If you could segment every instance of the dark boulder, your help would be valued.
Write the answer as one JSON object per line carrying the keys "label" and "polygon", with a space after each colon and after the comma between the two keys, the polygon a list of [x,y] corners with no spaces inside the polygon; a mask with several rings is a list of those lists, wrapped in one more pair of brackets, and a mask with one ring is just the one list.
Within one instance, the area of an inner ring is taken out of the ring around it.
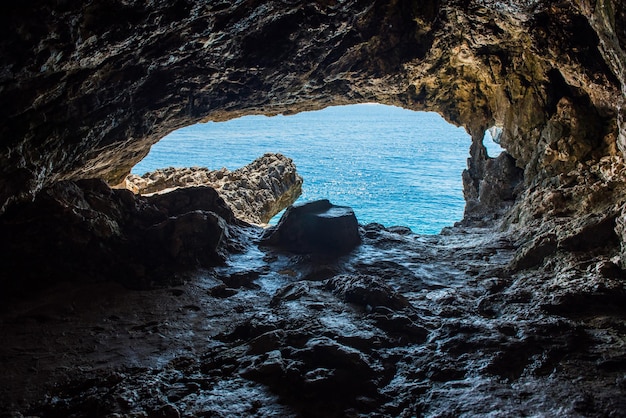
{"label": "dark boulder", "polygon": [[148,202],[156,207],[170,217],[176,216],[195,211],[209,211],[213,212],[229,223],[233,222],[235,218],[232,211],[215,189],[209,186],[194,186],[180,189],[176,189],[166,193],[153,195],[145,198]]}
{"label": "dark boulder", "polygon": [[211,187],[197,187],[177,190],[166,195],[144,198],[124,189],[112,189],[102,180],[90,179],[76,182],[68,181],[59,182],[41,192],[34,201],[16,206],[0,219],[0,236],[9,237],[0,243],[0,294],[8,296],[63,281],[86,282],[114,279],[129,287],[144,288],[156,283],[168,283],[178,275],[199,267],[209,267],[224,263],[229,225],[236,219],[221,197]]}
{"label": "dark boulder", "polygon": [[294,253],[303,254],[314,253],[339,255],[348,253],[358,245],[361,241],[358,228],[358,222],[352,208],[334,205],[327,200],[319,200],[300,204],[292,205],[285,212],[277,225],[266,230],[261,240],[262,245],[278,247]]}

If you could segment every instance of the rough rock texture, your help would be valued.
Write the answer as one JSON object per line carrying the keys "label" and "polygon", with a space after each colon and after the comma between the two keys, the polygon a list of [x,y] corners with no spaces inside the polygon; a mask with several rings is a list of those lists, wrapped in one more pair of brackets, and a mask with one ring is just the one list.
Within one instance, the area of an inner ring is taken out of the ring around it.
{"label": "rough rock texture", "polygon": [[248,165],[232,172],[224,168],[220,170],[209,170],[203,167],[183,168],[166,168],[147,173],[142,176],[130,175],[126,178],[126,187],[136,193],[145,194],[167,191],[175,188],[205,185],[214,188],[230,207],[238,218],[248,222],[259,224],[266,224],[273,217],[288,206],[294,203],[301,194],[303,179],[297,173],[292,160],[280,154],[272,154],[268,153],[257,159]]}
{"label": "rough rock texture", "polygon": [[[438,112],[451,122],[465,126],[472,137],[471,154],[464,180],[468,202],[467,219],[493,219],[492,212],[508,208],[514,198],[521,218],[532,216],[537,200],[550,200],[559,177],[577,171],[581,178],[593,177],[593,167],[607,160],[619,167],[626,151],[626,51],[626,4],[616,0],[560,2],[519,0],[505,3],[491,0],[377,1],[270,2],[241,0],[227,3],[193,3],[174,1],[151,3],[129,2],[52,3],[41,1],[2,7],[0,52],[4,58],[0,70],[0,136],[3,146],[0,155],[0,213],[13,202],[32,199],[35,193],[59,180],[101,177],[111,184],[119,184],[156,141],[171,130],[201,120],[221,120],[252,113],[270,114],[296,112],[337,104],[373,101]],[[513,159],[491,164],[481,143],[485,129],[495,125],[503,128],[501,142]],[[524,170],[524,195],[511,163]],[[625,202],[616,193],[613,212]],[[500,172],[508,179],[494,178]],[[495,196],[506,199],[501,205]]]}
{"label": "rough rock texture", "polygon": [[[547,255],[559,256],[564,253],[585,251],[595,253],[599,252],[615,258],[615,262],[621,266],[626,266],[620,260],[623,255],[623,246],[616,223],[620,222],[626,195],[624,180],[626,175],[626,167],[620,157],[604,157],[599,162],[587,165],[581,164],[574,170],[529,188],[524,192],[523,199],[524,204],[516,207],[506,215],[505,224],[520,246],[516,267],[530,267],[538,265]],[[528,259],[529,254],[542,254]]]}
{"label": "rough rock texture", "polygon": [[[516,416],[623,417],[626,410],[626,353],[623,345],[626,298],[622,280],[608,261],[568,270],[569,279],[554,274],[554,268],[513,273],[504,269],[517,250],[505,233],[489,228],[452,228],[442,235],[422,236],[370,224],[363,228],[364,241],[351,257],[293,256],[250,245],[227,264],[179,285],[141,292],[126,290],[110,283],[87,286],[62,286],[32,301],[15,301],[0,316],[0,356],[5,365],[0,376],[0,412],[19,412],[25,416],[256,416],[307,417]],[[558,262],[567,265],[586,256],[575,254]],[[262,231],[249,230],[251,237]]]}
{"label": "rough rock texture", "polygon": [[361,242],[358,222],[353,210],[348,207],[334,205],[327,200],[319,200],[289,206],[276,226],[269,227],[264,233],[261,240],[262,244],[281,248],[299,254],[318,253],[332,255],[342,255],[351,251]]}
{"label": "rough rock texture", "polygon": [[[464,197],[466,201],[464,220],[468,222],[486,221],[490,222],[506,213],[515,202],[519,194],[523,189],[523,170],[515,166],[515,161],[507,152],[502,152],[498,157],[492,158],[487,157],[483,146],[479,143],[479,148],[472,146],[471,151],[474,161],[470,162],[471,169],[464,170],[463,175]],[[480,160],[480,165],[474,162]]]}
{"label": "rough rock texture", "polygon": [[[369,0],[188,2],[184,0],[153,2],[102,0],[79,2],[34,0],[0,5],[0,203],[3,244],[21,268],[1,277],[3,285],[20,282],[22,276],[57,282],[66,270],[84,278],[92,273],[118,274],[113,249],[123,249],[120,267],[133,267],[139,255],[150,279],[163,271],[207,266],[203,254],[218,255],[214,243],[222,224],[203,208],[169,214],[149,208],[151,204],[88,179],[99,177],[111,185],[119,184],[156,141],[171,130],[201,120],[222,120],[245,114],[278,114],[370,100],[436,112],[471,133],[470,157],[464,178],[467,222],[436,237],[418,237],[405,230],[370,226],[361,231],[366,242],[352,256],[332,260],[320,255],[285,256],[251,246],[259,230],[239,231],[247,246],[244,255],[225,254],[227,266],[199,272],[197,278],[176,288],[137,293],[76,286],[7,306],[2,318],[2,404],[11,414],[63,416],[115,413],[160,416],[194,415],[431,416],[623,416],[626,409],[624,329],[626,246],[625,154],[626,150],[626,2],[619,0],[510,0]],[[482,143],[485,129],[502,127],[501,143],[508,154],[491,161]],[[57,257],[41,259],[23,256],[51,250]],[[178,198],[164,205],[178,211]]]}
{"label": "rough rock texture", "polygon": [[66,181],[57,183],[41,192],[34,202],[15,206],[0,219],[0,233],[4,238],[0,244],[0,269],[3,279],[0,283],[2,298],[8,298],[16,293],[27,295],[34,289],[60,282],[87,283],[113,279],[129,287],[146,288],[157,283],[171,283],[181,280],[177,277],[185,271],[222,264],[229,250],[233,252],[236,224],[233,213],[215,191],[208,187],[196,187],[176,190],[167,194],[144,198],[138,196],[127,190],[113,190],[101,180],[83,180],[76,182]]}
{"label": "rough rock texture", "polygon": [[[626,15],[624,2],[614,0],[562,2],[520,0],[511,2],[439,0],[416,3],[408,0],[382,1],[267,2],[242,0],[228,3],[191,3],[175,1],[152,3],[128,2],[52,3],[43,1],[3,6],[0,51],[4,58],[0,72],[3,151],[0,155],[0,207],[31,196],[47,184],[63,179],[102,177],[112,184],[121,183],[132,166],[148,153],[149,146],[171,130],[201,120],[222,120],[249,113],[277,114],[352,102],[375,101],[440,112],[451,122],[464,125],[472,135],[477,149],[485,129],[495,124],[504,127],[502,142],[519,166],[526,169],[528,182],[569,170],[579,163],[609,155],[621,155],[626,147],[624,106]],[[479,174],[480,157],[474,153],[470,173]]]}

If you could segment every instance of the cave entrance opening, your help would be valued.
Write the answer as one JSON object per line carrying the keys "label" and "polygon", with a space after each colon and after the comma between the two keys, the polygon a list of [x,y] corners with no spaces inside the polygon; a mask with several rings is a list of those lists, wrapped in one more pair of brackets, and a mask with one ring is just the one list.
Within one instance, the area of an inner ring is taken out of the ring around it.
{"label": "cave entrance opening", "polygon": [[335,204],[352,206],[361,224],[376,222],[388,226],[396,225],[409,226],[415,233],[434,234],[462,219],[465,203],[463,196],[462,171],[466,168],[471,139],[463,128],[451,125],[436,113],[411,111],[397,107],[369,103],[354,105],[329,107],[318,111],[304,112],[287,116],[246,116],[225,122],[211,122],[192,125],[173,132],[154,145],[147,157],[133,168],[133,174],[142,175],[158,168],[199,166],[217,170],[223,167],[233,170],[248,164],[265,153],[280,153],[292,159],[304,181],[300,202],[326,198]]}

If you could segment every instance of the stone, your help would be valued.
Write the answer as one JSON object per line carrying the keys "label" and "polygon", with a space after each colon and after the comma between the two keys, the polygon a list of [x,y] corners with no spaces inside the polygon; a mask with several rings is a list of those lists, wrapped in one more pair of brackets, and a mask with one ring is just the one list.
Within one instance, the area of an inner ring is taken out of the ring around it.
{"label": "stone", "polygon": [[186,188],[173,190],[167,193],[144,197],[146,201],[165,213],[168,217],[177,216],[186,213],[196,211],[210,211],[215,213],[227,222],[232,223],[234,220],[234,215],[232,211],[218,193],[212,187],[206,186],[195,186]]}
{"label": "stone", "polygon": [[275,350],[279,350],[281,346],[284,342],[286,335],[285,330],[272,330],[260,335],[249,342],[249,348],[248,353],[256,355],[269,352]]}
{"label": "stone", "polygon": [[618,237],[620,244],[620,252],[619,256],[620,260],[620,264],[623,269],[626,269],[626,204],[621,210],[616,220],[616,224],[615,231]]}
{"label": "stone", "polygon": [[494,158],[485,157],[484,164],[481,169],[480,180],[476,183],[476,176],[472,174],[470,170],[465,170],[462,175],[466,202],[464,220],[474,220],[484,218],[491,218],[502,214],[514,204],[516,198],[523,188],[523,170],[517,167],[514,159],[507,152],[502,152],[498,157]]}
{"label": "stone", "polygon": [[[175,128],[202,121],[220,121],[246,114],[284,114],[367,100],[442,113],[448,121],[464,126],[472,135],[475,144],[466,179],[476,187],[484,179],[482,141],[486,128],[502,126],[501,143],[518,167],[526,169],[527,185],[534,178],[550,178],[590,159],[622,154],[626,148],[623,84],[624,76],[626,21],[623,2],[607,0],[596,7],[587,2],[553,4],[518,0],[505,4],[490,1],[461,8],[454,0],[428,1],[416,5],[400,2],[384,4],[323,2],[292,8],[280,2],[264,6],[256,0],[242,9],[236,3],[211,5],[172,2],[120,5],[120,15],[108,13],[108,4],[100,0],[87,6],[38,2],[31,9],[11,8],[3,16],[4,35],[0,45],[6,63],[0,72],[2,113],[7,118],[0,131],[6,149],[0,156],[0,213],[15,202],[31,199],[37,192],[59,180],[102,177],[111,185],[122,183],[132,167],[146,155],[150,146]],[[133,15],[129,22],[116,17]]]}
{"label": "stone", "polygon": [[294,253],[304,254],[313,253],[340,255],[350,252],[361,242],[358,223],[352,208],[332,205],[328,200],[320,200],[290,206],[283,215],[276,226],[268,228],[263,235],[261,241],[262,245],[278,247]]}
{"label": "stone", "polygon": [[148,418],[180,418],[181,415],[179,410],[171,404],[167,404],[154,411],[152,411],[148,414]]}
{"label": "stone", "polygon": [[327,337],[317,337],[309,340],[304,348],[305,352],[312,354],[312,362],[315,366],[331,368],[343,368],[353,370],[356,375],[360,375],[364,377],[371,375],[373,370],[369,363],[369,359],[362,353],[354,348],[343,345],[332,339]]}
{"label": "stone", "polygon": [[299,282],[297,283],[292,283],[278,289],[273,296],[270,302],[270,307],[275,307],[279,305],[284,301],[296,300],[300,298],[304,295],[309,292],[309,285],[305,282]]}
{"label": "stone", "polygon": [[427,329],[417,324],[406,315],[395,313],[381,314],[383,313],[374,313],[371,317],[373,318],[377,326],[392,336],[399,336],[402,341],[413,343],[420,343],[426,341],[429,334]]}
{"label": "stone", "polygon": [[581,217],[571,223],[567,230],[562,231],[559,237],[559,247],[569,251],[582,251],[594,249],[600,247],[615,247],[619,241],[615,231],[616,225],[616,214],[610,212],[594,216]]}
{"label": "stone", "polygon": [[301,176],[297,174],[295,165],[292,160],[280,154],[272,154],[268,153],[249,164],[232,172],[224,168],[217,170],[211,170],[201,167],[160,169],[140,176],[131,174],[126,179],[126,187],[136,193],[142,194],[165,193],[177,188],[189,188],[195,186],[208,186],[216,190],[218,195],[223,199],[237,217],[247,222],[258,224],[267,224],[271,218],[287,207],[295,202],[300,195],[303,181]]}
{"label": "stone", "polygon": [[547,234],[545,235],[540,235],[525,245],[517,254],[511,265],[512,270],[516,271],[538,266],[547,256],[554,254],[557,249],[558,244],[555,234]]}
{"label": "stone", "polygon": [[379,279],[370,276],[360,275],[355,276],[347,275],[339,275],[325,282],[326,289],[331,290],[337,295],[341,297],[347,302],[353,303],[362,306],[363,308],[371,310],[376,307],[382,306],[390,308],[394,310],[400,310],[411,307],[410,302],[403,296],[391,288]]}
{"label": "stone", "polygon": [[[214,213],[199,210],[185,213],[148,228],[140,239],[148,241],[144,245],[153,251],[155,263],[160,258],[160,263],[170,262],[174,264],[192,266],[203,265],[207,266],[220,264],[224,258],[217,250],[222,241],[223,235],[227,227],[226,222]],[[163,260],[163,256],[168,257]]]}
{"label": "stone", "polygon": [[258,288],[258,285],[253,282],[260,277],[260,271],[245,271],[231,274],[220,277],[220,278],[227,287],[232,289],[241,288],[252,288],[250,289]]}
{"label": "stone", "polygon": [[237,293],[237,289],[228,288],[225,284],[221,284],[211,288],[207,291],[207,294],[213,297],[220,298],[227,298]]}
{"label": "stone", "polygon": [[0,285],[5,296],[18,292],[25,292],[29,286],[50,285],[57,281],[84,281],[116,280],[130,287],[147,287],[154,283],[172,281],[176,274],[202,266],[215,266],[224,262],[226,241],[235,239],[236,234],[228,232],[230,222],[234,220],[233,214],[213,189],[205,187],[182,189],[167,195],[149,198],[140,197],[127,190],[111,189],[103,180],[83,180],[78,182],[60,182],[42,192],[34,202],[22,204],[0,219],[0,228],[3,235],[13,238],[2,242],[0,258],[4,267]]}
{"label": "stone", "polygon": [[[624,204],[624,176],[618,176],[626,152],[625,73],[626,5],[619,1],[550,3],[546,1],[476,2],[463,8],[453,0],[414,3],[401,1],[390,4],[320,2],[292,8],[281,2],[264,5],[255,0],[242,9],[237,3],[212,5],[171,2],[120,5],[120,16],[133,16],[129,21],[116,19],[107,2],[97,0],[87,6],[51,3],[39,0],[30,8],[11,7],[4,12],[0,48],[5,58],[0,74],[2,113],[7,118],[0,126],[4,149],[0,156],[0,214],[33,198],[59,181],[101,178],[113,186],[123,183],[131,168],[147,154],[151,145],[176,128],[202,121],[221,121],[248,114],[286,114],[334,105],[370,101],[441,113],[450,122],[464,127],[472,137],[467,170],[463,176],[467,222],[495,222],[504,217],[505,227],[520,235],[520,249],[548,222],[559,236],[567,236],[572,226],[555,218],[610,212],[617,215]],[[507,152],[496,159],[489,158],[482,142],[486,130],[494,126],[502,130],[498,140]],[[99,224],[101,234],[114,233],[115,225]],[[202,173],[191,171],[179,179],[195,181]],[[239,186],[223,186],[224,191],[238,193]],[[577,243],[568,243],[559,252],[577,248]],[[258,183],[262,190],[271,185],[265,180]]]}
{"label": "stone", "polygon": [[[68,284],[57,293],[43,293],[40,298],[9,306],[0,315],[5,340],[0,347],[0,356],[8,366],[0,376],[3,415],[82,416],[94,411],[107,416],[124,416],[144,411],[151,415],[167,404],[188,416],[394,416],[451,415],[486,416],[495,410],[508,416],[539,415],[556,410],[575,416],[573,401],[594,393],[587,415],[610,416],[623,410],[624,366],[623,334],[626,299],[616,253],[596,259],[586,250],[567,251],[554,259],[552,254],[534,268],[515,273],[504,271],[503,264],[516,254],[506,232],[493,227],[453,227],[448,235],[398,235],[392,243],[383,228],[373,227],[382,233],[364,240],[355,256],[337,258],[328,263],[338,273],[324,283],[306,280],[304,273],[322,257],[282,254],[265,258],[253,244],[247,254],[232,254],[227,265],[205,270],[176,286],[180,294],[169,287],[135,292],[108,284],[80,289]],[[218,284],[223,277],[244,284],[253,279],[256,270],[262,288],[235,291]],[[79,192],[69,188],[54,195],[68,197]],[[91,188],[111,191],[100,181]],[[98,194],[87,193],[91,202],[99,203]],[[439,282],[437,287],[424,287],[431,279]],[[285,268],[299,274],[280,274]],[[45,346],[45,356],[34,348]]]}

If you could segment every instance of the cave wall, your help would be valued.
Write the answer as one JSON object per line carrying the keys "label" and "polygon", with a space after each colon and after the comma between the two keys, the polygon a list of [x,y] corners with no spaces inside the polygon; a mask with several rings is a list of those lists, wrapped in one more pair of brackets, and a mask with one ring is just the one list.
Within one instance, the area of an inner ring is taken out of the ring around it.
{"label": "cave wall", "polygon": [[[8,3],[0,8],[0,105],[2,150],[0,154],[0,206],[2,212],[13,203],[31,199],[40,189],[61,180],[100,177],[112,185],[122,182],[132,166],[147,154],[151,146],[171,130],[200,121],[223,120],[250,113],[274,114],[316,109],[331,105],[373,101],[419,110],[437,111],[452,123],[464,126],[472,136],[471,154],[464,180],[469,215],[483,215],[496,205],[498,171],[512,173],[512,165],[524,170],[524,187],[504,193],[510,204],[517,198],[518,204],[508,223],[528,226],[535,220],[555,216],[557,209],[536,210],[549,194],[563,187],[563,176],[575,179],[581,190],[588,190],[588,173],[599,172],[599,188],[610,191],[586,206],[575,205],[576,195],[562,205],[560,215],[621,207],[622,162],[626,148],[626,7],[621,0],[578,0],[570,2],[523,0],[504,2],[485,0],[360,0],[191,2],[182,0],[157,2],[102,0],[80,2],[36,0],[22,4]],[[485,129],[495,124],[504,128],[502,143],[511,159],[498,165],[488,160],[481,142]]]}

